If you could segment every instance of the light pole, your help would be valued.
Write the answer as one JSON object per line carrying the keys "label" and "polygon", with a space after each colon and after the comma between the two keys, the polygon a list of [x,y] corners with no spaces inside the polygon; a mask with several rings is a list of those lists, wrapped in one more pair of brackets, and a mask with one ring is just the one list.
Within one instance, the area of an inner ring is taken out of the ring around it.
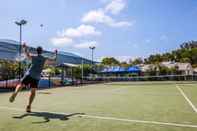
{"label": "light pole", "polygon": [[[44,26],[43,24],[40,24],[40,36],[43,36],[44,33],[45,33]],[[40,44],[42,44],[41,42]],[[41,38],[41,37],[40,38]],[[41,41],[42,42],[42,41]]]}
{"label": "light pole", "polygon": [[92,55],[92,64],[91,62],[92,73],[93,75],[93,70],[94,58],[94,51],[96,47],[94,46],[90,46],[89,49],[91,49]]}
{"label": "light pole", "polygon": [[[26,20],[19,20],[21,21],[16,21],[15,23],[18,27],[19,25],[20,31],[20,39],[19,42],[20,40],[19,51],[19,57],[21,57],[22,47],[22,26],[28,23],[27,22]],[[21,79],[21,61],[19,61],[19,79]]]}
{"label": "light pole", "polygon": [[81,83],[83,86],[84,73],[84,61],[82,57],[81,58]]}

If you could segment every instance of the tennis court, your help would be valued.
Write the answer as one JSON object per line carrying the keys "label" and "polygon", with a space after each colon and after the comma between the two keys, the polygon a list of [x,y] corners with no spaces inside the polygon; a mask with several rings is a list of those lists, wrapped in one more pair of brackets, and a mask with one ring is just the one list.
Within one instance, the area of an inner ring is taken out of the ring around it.
{"label": "tennis court", "polygon": [[16,131],[16,129],[22,131],[30,130],[35,131],[55,130],[59,131],[63,130],[76,131],[131,131],[197,131],[197,83],[195,82],[184,83],[180,82],[169,82],[117,82],[102,84],[98,84],[74,87],[65,87],[43,90],[39,90],[32,108],[33,113],[25,114],[25,106],[27,102],[28,92],[26,91],[21,92],[16,99],[15,103],[9,103],[8,100],[10,93],[0,93],[0,131]]}

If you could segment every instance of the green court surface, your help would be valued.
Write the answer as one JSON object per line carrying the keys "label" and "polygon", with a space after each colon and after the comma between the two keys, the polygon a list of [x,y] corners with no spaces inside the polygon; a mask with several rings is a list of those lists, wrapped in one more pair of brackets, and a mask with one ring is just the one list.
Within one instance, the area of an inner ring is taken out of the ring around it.
{"label": "green court surface", "polygon": [[99,84],[85,86],[71,87],[65,87],[43,90],[39,90],[33,105],[32,113],[26,114],[24,110],[28,99],[28,92],[26,91],[20,93],[14,103],[9,103],[8,100],[10,93],[0,93],[0,131],[67,131],[141,131],[197,131],[197,114],[196,110],[197,104],[197,84],[195,83],[188,84],[178,83],[173,83],[164,83],[160,84],[156,83],[152,84],[148,83],[141,84],[123,83]]}

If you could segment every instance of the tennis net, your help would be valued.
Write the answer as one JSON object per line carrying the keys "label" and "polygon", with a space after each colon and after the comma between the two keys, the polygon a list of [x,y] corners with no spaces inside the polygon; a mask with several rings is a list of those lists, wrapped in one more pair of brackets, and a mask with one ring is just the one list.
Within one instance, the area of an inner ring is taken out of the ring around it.
{"label": "tennis net", "polygon": [[142,76],[126,77],[120,76],[106,77],[108,76],[102,77],[86,77],[85,79],[88,81],[92,81],[100,83],[114,83],[119,84],[117,83],[126,84],[170,84],[181,83],[186,84],[197,83],[197,75],[160,75],[158,76]]}

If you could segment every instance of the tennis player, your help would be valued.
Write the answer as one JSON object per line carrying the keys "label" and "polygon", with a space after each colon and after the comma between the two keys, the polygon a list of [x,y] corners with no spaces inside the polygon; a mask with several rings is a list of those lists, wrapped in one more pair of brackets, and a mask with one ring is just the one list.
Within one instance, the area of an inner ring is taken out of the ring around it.
{"label": "tennis player", "polygon": [[24,42],[23,47],[22,45],[25,54],[28,59],[31,60],[31,65],[30,67],[25,74],[18,85],[17,85],[15,90],[13,94],[10,96],[9,101],[13,103],[19,91],[25,86],[29,85],[31,89],[30,95],[29,96],[29,100],[28,104],[26,108],[26,112],[31,112],[31,106],[36,94],[36,89],[37,91],[39,81],[41,77],[41,73],[43,69],[45,63],[50,64],[55,62],[57,58],[57,49],[55,52],[55,56],[52,58],[48,58],[43,56],[42,54],[43,50],[41,46],[37,47],[36,52],[37,50],[37,54],[30,54],[28,51],[26,44]]}

